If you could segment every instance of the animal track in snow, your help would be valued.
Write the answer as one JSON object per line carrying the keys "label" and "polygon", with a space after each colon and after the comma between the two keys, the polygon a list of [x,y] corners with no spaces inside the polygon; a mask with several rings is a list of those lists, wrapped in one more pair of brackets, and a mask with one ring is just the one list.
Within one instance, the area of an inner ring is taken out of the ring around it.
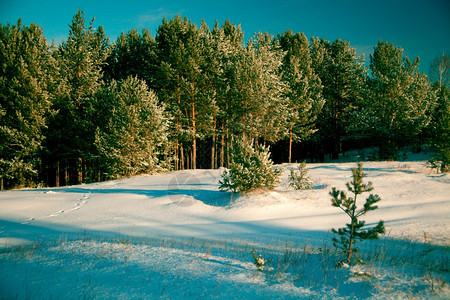
{"label": "animal track in snow", "polygon": [[33,221],[38,220],[55,217],[67,212],[70,212],[78,210],[83,207],[87,203],[90,198],[92,193],[90,191],[89,193],[85,193],[79,200],[74,207],[71,208],[67,210],[60,210],[58,211],[45,216],[39,217],[31,217],[27,219],[23,222],[20,224],[28,224]]}

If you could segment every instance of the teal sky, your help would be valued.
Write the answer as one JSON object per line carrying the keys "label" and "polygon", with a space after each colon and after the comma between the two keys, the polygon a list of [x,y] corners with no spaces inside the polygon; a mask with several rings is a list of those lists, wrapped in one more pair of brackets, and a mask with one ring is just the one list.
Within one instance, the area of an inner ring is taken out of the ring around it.
{"label": "teal sky", "polygon": [[339,38],[349,41],[359,54],[365,54],[366,61],[379,40],[387,41],[403,48],[406,55],[412,59],[421,57],[421,70],[427,73],[431,62],[437,56],[450,53],[450,0],[383,0],[371,1],[339,0],[325,0],[311,1],[303,0],[253,1],[235,0],[219,1],[181,0],[165,1],[141,0],[115,1],[78,0],[60,1],[0,0],[0,23],[16,23],[18,18],[22,18],[24,24],[36,23],[43,27],[45,35],[49,41],[54,40],[57,44],[67,37],[68,25],[79,7],[84,10],[87,21],[95,17],[94,26],[103,25],[107,35],[114,41],[122,31],[126,32],[134,28],[147,27],[154,34],[164,16],[170,18],[178,14],[189,19],[198,25],[204,19],[211,29],[216,19],[221,24],[227,19],[236,24],[241,24],[247,40],[257,31],[266,31],[275,35],[291,28],[295,32],[304,32],[308,38],[315,36],[333,41]]}

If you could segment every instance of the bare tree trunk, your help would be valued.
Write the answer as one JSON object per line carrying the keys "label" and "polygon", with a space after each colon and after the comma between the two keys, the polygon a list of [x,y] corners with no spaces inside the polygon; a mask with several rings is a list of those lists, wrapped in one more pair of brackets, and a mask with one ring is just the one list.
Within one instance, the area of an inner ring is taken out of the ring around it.
{"label": "bare tree trunk", "polygon": [[215,157],[215,153],[216,135],[216,119],[214,119],[213,132],[212,137],[211,154],[211,169],[216,169],[216,166],[215,161],[216,161]]}
{"label": "bare tree trunk", "polygon": [[187,169],[191,169],[191,164],[192,150],[190,153],[188,149],[186,149],[186,167]]}
{"label": "bare tree trunk", "polygon": [[55,186],[58,187],[60,186],[60,164],[58,160],[56,170]]}
{"label": "bare tree trunk", "polygon": [[184,170],[184,152],[183,145],[181,142],[180,147],[180,153],[181,157],[180,162],[180,170]]}
{"label": "bare tree trunk", "polygon": [[70,178],[69,177],[69,171],[68,166],[65,166],[65,181],[64,185],[66,186],[68,183]]}
{"label": "bare tree trunk", "polygon": [[[229,134],[229,130],[227,125],[226,134],[226,146],[227,158],[226,165],[228,168],[230,161],[230,151]],[[228,124],[228,121],[227,122]]]}
{"label": "bare tree trunk", "polygon": [[196,170],[196,154],[197,148],[195,135],[194,133],[193,141],[192,158],[192,169]]}
{"label": "bare tree trunk", "polygon": [[[293,141],[292,135],[292,131],[291,129],[289,139],[289,155],[288,162],[291,163],[292,161],[292,139]],[[292,129],[292,126],[291,128]]]}
{"label": "bare tree trunk", "polygon": [[224,129],[224,125],[222,124],[221,141],[221,146],[220,161],[220,165],[223,169],[224,165],[224,160],[225,144],[225,138]]}
{"label": "bare tree trunk", "polygon": [[193,102],[192,107],[192,120],[193,134],[193,138],[192,157],[192,169],[196,170],[196,154],[197,150],[196,137],[196,122],[195,105]]}
{"label": "bare tree trunk", "polygon": [[83,179],[83,162],[82,158],[78,158],[78,183],[82,183]]}
{"label": "bare tree trunk", "polygon": [[175,160],[174,165],[175,171],[179,170],[179,144],[178,140],[176,140],[175,147],[175,158],[174,158]]}

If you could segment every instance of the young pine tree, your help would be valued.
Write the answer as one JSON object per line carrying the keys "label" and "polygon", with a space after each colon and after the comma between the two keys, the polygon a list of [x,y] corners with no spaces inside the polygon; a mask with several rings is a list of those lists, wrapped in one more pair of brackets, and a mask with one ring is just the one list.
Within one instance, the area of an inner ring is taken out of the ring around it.
{"label": "young pine tree", "polygon": [[274,168],[272,160],[270,158],[269,148],[262,146],[256,149],[253,147],[253,143],[245,142],[234,142],[233,145],[230,156],[231,161],[229,170],[225,171],[222,175],[222,181],[219,181],[220,185],[219,189],[224,190],[230,190],[235,193],[244,193],[259,189],[273,189],[279,181],[279,177],[281,172],[278,168]]}
{"label": "young pine tree", "polygon": [[346,224],[346,227],[340,228],[337,230],[333,228],[332,232],[338,235],[338,237],[333,238],[334,245],[337,247],[342,249],[347,255],[347,263],[350,264],[353,252],[357,252],[359,248],[353,247],[358,240],[371,239],[377,239],[379,234],[385,234],[384,222],[380,221],[375,227],[367,229],[363,229],[366,222],[358,219],[369,211],[377,209],[376,203],[382,199],[377,195],[370,194],[362,208],[358,209],[357,204],[357,196],[363,193],[373,191],[372,183],[363,183],[363,179],[366,175],[362,170],[362,163],[358,163],[357,168],[352,168],[353,178],[351,182],[346,183],[347,189],[355,196],[351,197],[347,197],[346,191],[340,191],[333,187],[330,193],[332,197],[332,205],[341,209],[350,217],[350,223]]}
{"label": "young pine tree", "polygon": [[309,170],[306,165],[306,161],[303,161],[298,167],[298,172],[295,172],[294,169],[290,169],[289,181],[289,185],[293,187],[297,190],[301,190],[312,189],[313,185],[313,183],[310,178],[308,174]]}

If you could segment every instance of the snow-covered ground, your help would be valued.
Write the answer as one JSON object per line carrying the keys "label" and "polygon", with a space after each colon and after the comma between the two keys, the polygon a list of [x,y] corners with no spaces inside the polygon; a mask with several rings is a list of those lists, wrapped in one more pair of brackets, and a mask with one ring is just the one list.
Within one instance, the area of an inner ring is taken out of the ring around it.
{"label": "snow-covered ground", "polygon": [[[449,282],[450,226],[450,179],[448,174],[436,174],[426,168],[424,160],[400,162],[365,162],[363,168],[367,175],[366,180],[374,182],[374,192],[380,196],[379,209],[369,212],[364,219],[371,225],[384,219],[387,234],[379,240],[361,243],[360,257],[364,263],[349,267],[336,267],[336,262],[343,258],[332,245],[330,228],[343,227],[348,220],[341,210],[331,206],[329,193],[332,187],[345,190],[345,183],[351,180],[351,168],[357,165],[351,162],[308,164],[315,189],[298,192],[288,186],[288,172],[284,172],[281,185],[271,192],[257,192],[241,197],[218,190],[222,170],[188,170],[70,187],[6,191],[0,193],[0,297],[6,299],[72,299],[85,298],[132,299],[139,298],[149,299],[220,298],[224,299],[409,298],[450,298]],[[254,264],[253,251],[268,261],[261,273]],[[283,168],[297,168],[296,164],[283,164]]]}

